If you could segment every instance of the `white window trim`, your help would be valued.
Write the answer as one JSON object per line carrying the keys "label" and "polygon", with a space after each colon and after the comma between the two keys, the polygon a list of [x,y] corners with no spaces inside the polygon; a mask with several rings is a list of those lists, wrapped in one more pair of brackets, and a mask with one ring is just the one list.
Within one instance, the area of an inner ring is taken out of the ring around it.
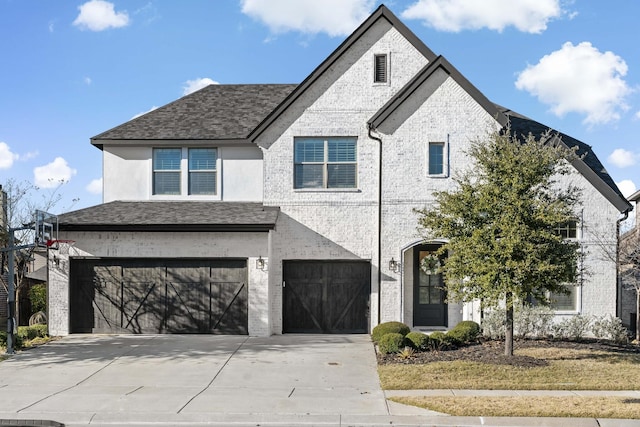
{"label": "white window trim", "polygon": [[[372,74],[372,81],[374,86],[391,86],[391,53],[387,51],[388,52],[377,52],[372,55],[372,68],[371,66]],[[376,82],[376,57],[382,55],[386,56],[386,82]]]}
{"label": "white window trim", "polygon": [[[204,200],[217,201],[222,200],[222,148],[217,146],[210,146],[165,147],[168,148],[181,148],[180,174],[181,182],[181,190],[179,195],[163,195],[153,194],[154,179],[153,156],[153,148],[166,148],[164,147],[152,147],[149,163],[150,177],[150,187],[149,185],[150,200]],[[189,179],[188,152],[189,148],[214,148],[217,150],[216,169],[216,194],[212,195],[189,195]]]}
{"label": "white window trim", "polygon": [[[431,178],[447,178],[450,176],[449,171],[449,135],[443,140],[431,139],[426,143],[425,152],[425,165],[424,169],[426,177]],[[431,144],[435,144],[439,143],[443,144],[443,172],[440,174],[431,174],[429,170],[429,149]]]}

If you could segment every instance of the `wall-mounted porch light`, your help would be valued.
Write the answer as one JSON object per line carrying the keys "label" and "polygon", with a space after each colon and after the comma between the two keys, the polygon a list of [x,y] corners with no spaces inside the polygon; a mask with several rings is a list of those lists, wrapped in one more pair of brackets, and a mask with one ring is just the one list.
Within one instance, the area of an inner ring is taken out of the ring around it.
{"label": "wall-mounted porch light", "polygon": [[263,270],[267,269],[266,268],[266,260],[259,256],[259,257],[256,261],[256,269]]}
{"label": "wall-mounted porch light", "polygon": [[392,257],[392,258],[389,262],[389,270],[390,270],[395,273],[397,273],[400,271],[401,265],[401,264]]}

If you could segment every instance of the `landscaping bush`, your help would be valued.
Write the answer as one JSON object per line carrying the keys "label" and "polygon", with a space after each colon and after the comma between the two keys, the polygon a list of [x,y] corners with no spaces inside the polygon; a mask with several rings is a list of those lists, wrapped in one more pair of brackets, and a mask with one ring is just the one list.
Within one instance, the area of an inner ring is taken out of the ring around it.
{"label": "landscaping bush", "polygon": [[412,348],[418,351],[426,351],[430,349],[430,343],[429,345],[430,340],[429,336],[423,333],[414,331],[408,333],[405,337],[406,342],[411,345]]}
{"label": "landscaping bush", "polygon": [[384,354],[397,353],[404,348],[404,344],[405,336],[399,333],[392,332],[386,334],[382,336],[378,342],[378,348],[380,352]]}
{"label": "landscaping bush", "polygon": [[608,316],[596,317],[593,321],[591,329],[594,336],[599,339],[610,339],[617,343],[624,343],[628,342],[629,336],[629,331],[624,326],[620,318],[609,315]]}
{"label": "landscaping bush", "polygon": [[31,304],[31,314],[39,312],[46,312],[46,302],[47,298],[46,291],[46,286],[41,284],[37,284],[32,286],[29,290],[29,297]]}
{"label": "landscaping bush", "polygon": [[[23,337],[19,334],[15,334],[14,337],[13,348],[17,350],[22,348],[24,344],[24,341]],[[0,331],[0,347],[1,347],[6,349],[7,345],[7,332],[3,331]]]}
{"label": "landscaping bush", "polygon": [[379,343],[381,338],[385,335],[391,333],[398,333],[404,337],[410,332],[410,328],[402,322],[392,321],[388,322],[382,323],[373,328],[371,336],[373,341],[376,343]]}
{"label": "landscaping bush", "polygon": [[562,320],[558,323],[553,325],[553,334],[555,338],[577,340],[583,339],[589,331],[591,326],[592,320],[591,316],[578,314],[580,315],[571,316]]}
{"label": "landscaping bush", "polygon": [[514,321],[514,334],[518,337],[522,338],[533,337],[546,337],[550,335],[552,331],[554,312],[550,307],[539,305],[534,306],[527,304],[515,306]]}
{"label": "landscaping bush", "polygon": [[444,332],[438,331],[434,331],[429,336],[429,345],[431,350],[438,351],[443,350],[449,347],[449,340]]}
{"label": "landscaping bush", "polygon": [[480,333],[480,325],[475,322],[471,321],[462,321],[457,324],[454,328],[447,332],[447,336],[453,341],[453,344],[458,345],[467,344],[476,341]]}

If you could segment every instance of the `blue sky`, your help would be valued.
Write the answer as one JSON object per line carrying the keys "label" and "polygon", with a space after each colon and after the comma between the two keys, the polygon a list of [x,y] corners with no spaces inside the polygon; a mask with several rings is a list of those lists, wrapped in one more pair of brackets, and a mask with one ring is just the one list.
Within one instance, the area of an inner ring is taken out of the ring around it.
{"label": "blue sky", "polygon": [[[90,1],[0,0],[0,185],[11,179],[35,184],[42,189],[31,197],[47,195],[60,181],[61,200],[52,210],[59,213],[101,203],[101,151],[91,145],[89,138],[180,97],[208,83],[299,83],[323,60],[382,2],[369,0],[136,0]],[[636,40],[640,3],[636,0],[572,0],[391,0],[384,3],[437,54],[442,54],[491,100],[590,144],[623,192],[628,195],[640,188],[640,54]]]}

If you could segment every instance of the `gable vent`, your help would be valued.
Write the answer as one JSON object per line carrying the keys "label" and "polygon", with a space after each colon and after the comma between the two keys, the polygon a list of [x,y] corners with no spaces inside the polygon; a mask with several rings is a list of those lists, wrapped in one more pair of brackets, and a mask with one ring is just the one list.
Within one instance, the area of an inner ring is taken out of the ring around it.
{"label": "gable vent", "polygon": [[379,55],[375,55],[374,64],[375,69],[374,72],[374,83],[386,83],[388,79],[387,72],[387,54],[381,54]]}

